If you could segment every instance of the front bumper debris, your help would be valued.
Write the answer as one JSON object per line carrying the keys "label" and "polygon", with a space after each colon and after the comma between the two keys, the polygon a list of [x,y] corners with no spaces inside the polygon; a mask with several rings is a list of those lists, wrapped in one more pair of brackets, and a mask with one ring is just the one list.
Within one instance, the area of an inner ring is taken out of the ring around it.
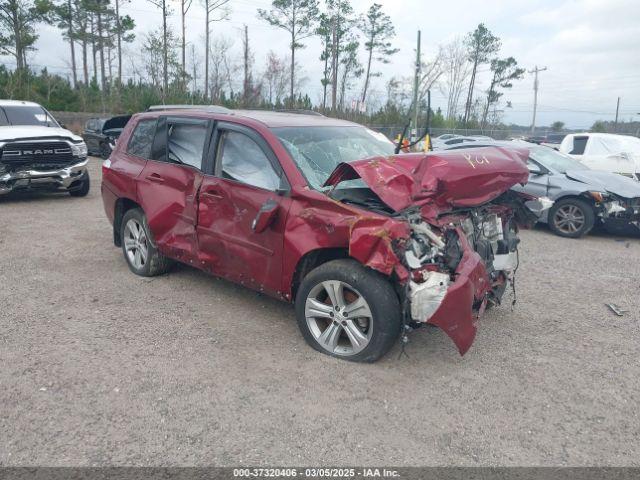
{"label": "front bumper debris", "polygon": [[[491,289],[491,283],[483,261],[479,255],[475,252],[467,250],[464,255],[455,273],[455,281],[448,283],[443,282],[442,286],[438,285],[430,290],[426,288],[420,290],[412,289],[412,317],[414,312],[414,302],[419,306],[428,305],[428,309],[421,311],[416,307],[415,314],[427,314],[414,320],[438,326],[448,335],[455,344],[461,355],[465,354],[473,343],[476,333],[476,321],[486,306],[487,294]],[[474,309],[475,305],[480,308]]]}
{"label": "front bumper debris", "polygon": [[58,189],[67,189],[72,188],[73,184],[81,179],[81,178],[87,171],[87,166],[88,160],[86,159],[72,165],[60,169],[48,170],[31,170],[27,169],[19,171],[0,173],[0,194],[7,194],[16,190],[41,189],[53,190]]}

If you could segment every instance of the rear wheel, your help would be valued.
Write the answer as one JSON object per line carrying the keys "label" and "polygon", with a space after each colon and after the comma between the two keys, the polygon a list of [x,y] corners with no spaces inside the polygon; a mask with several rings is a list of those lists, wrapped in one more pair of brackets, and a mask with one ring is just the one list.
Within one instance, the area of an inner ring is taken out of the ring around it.
{"label": "rear wheel", "polygon": [[159,253],[155,246],[143,212],[140,209],[136,208],[127,211],[123,217],[121,227],[121,243],[124,256],[131,271],[137,275],[149,277],[160,275],[168,271],[172,263],[170,259]]}
{"label": "rear wheel", "polygon": [[578,238],[583,236],[590,232],[594,225],[595,221],[595,215],[593,207],[585,201],[574,198],[567,198],[555,202],[549,213],[549,225],[552,231],[560,236],[571,238]]}
{"label": "rear wheel", "polygon": [[392,287],[384,277],[353,260],[336,260],[325,263],[307,275],[300,286],[296,298],[296,315],[299,327],[307,343],[315,349],[323,353],[353,361],[364,362],[372,362],[377,360],[389,350],[399,335],[401,322],[400,307],[398,299]]}

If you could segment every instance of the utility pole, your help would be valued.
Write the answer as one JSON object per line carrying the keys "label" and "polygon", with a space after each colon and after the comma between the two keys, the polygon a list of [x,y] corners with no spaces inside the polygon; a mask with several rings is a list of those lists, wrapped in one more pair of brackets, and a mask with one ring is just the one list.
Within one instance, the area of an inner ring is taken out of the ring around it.
{"label": "utility pole", "polygon": [[421,68],[421,31],[418,29],[417,36],[416,61],[415,70],[414,86],[413,97],[413,101],[414,115],[413,126],[411,130],[411,142],[413,143],[417,140],[418,132],[418,116],[419,112],[418,103],[418,94],[420,78]]}
{"label": "utility pole", "polygon": [[619,115],[620,97],[618,97],[617,100],[616,112],[615,119],[614,128],[614,132],[618,131],[617,130],[618,121]]}
{"label": "utility pole", "polygon": [[547,70],[547,67],[539,68],[536,65],[534,70],[529,71],[529,73],[533,73],[535,75],[534,82],[534,95],[533,116],[531,128],[531,134],[533,135],[535,132],[536,117],[537,109],[537,97],[539,84],[538,83],[538,73]]}

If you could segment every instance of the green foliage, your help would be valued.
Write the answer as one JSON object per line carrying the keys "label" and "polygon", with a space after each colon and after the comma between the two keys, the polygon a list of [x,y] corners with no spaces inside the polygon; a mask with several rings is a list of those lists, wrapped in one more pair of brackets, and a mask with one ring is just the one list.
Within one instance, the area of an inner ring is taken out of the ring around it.
{"label": "green foliage", "polygon": [[0,54],[9,55],[15,58],[18,69],[26,68],[26,56],[28,52],[34,50],[34,45],[39,36],[36,32],[35,25],[47,17],[52,8],[52,4],[45,0],[0,0]]}
{"label": "green foliage", "polygon": [[605,133],[608,129],[607,128],[607,124],[603,121],[599,120],[595,122],[591,128],[591,132]]}
{"label": "green foliage", "polygon": [[561,121],[556,121],[552,123],[551,126],[552,131],[557,132],[559,132],[563,130],[565,126],[565,123]]}
{"label": "green foliage", "polygon": [[368,53],[368,57],[364,84],[362,96],[362,101],[365,101],[371,75],[372,76],[377,76],[378,72],[371,72],[372,63],[374,59],[382,63],[386,64],[390,62],[390,57],[398,52],[399,48],[394,48],[390,40],[395,36],[395,29],[390,17],[383,12],[380,4],[374,3],[369,9],[364,17],[360,20],[358,25],[366,40],[364,44],[365,49]]}

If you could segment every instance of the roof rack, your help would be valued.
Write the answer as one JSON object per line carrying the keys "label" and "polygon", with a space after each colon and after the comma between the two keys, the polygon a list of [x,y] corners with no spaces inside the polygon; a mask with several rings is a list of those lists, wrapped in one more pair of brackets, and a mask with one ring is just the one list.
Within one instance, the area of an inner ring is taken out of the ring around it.
{"label": "roof rack", "polygon": [[229,113],[232,111],[225,107],[217,105],[204,105],[182,104],[175,104],[171,105],[153,105],[148,107],[147,111],[153,112],[154,111],[182,110],[200,110],[209,112],[214,113]]}

